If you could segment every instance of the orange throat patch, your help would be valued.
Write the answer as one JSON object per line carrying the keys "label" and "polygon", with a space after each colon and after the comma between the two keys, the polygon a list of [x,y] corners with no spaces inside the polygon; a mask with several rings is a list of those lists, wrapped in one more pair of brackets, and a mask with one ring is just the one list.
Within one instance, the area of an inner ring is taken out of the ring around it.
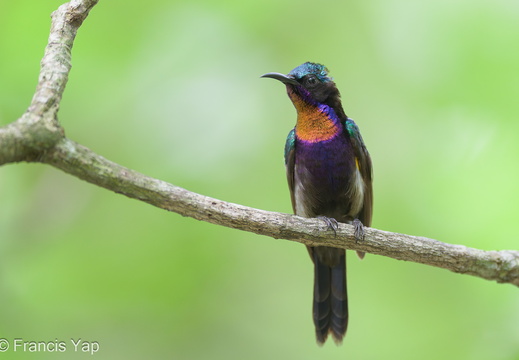
{"label": "orange throat patch", "polygon": [[318,108],[313,106],[305,106],[298,109],[298,114],[296,128],[295,127],[296,136],[300,139],[304,141],[313,143],[322,141],[329,140],[336,136],[340,130],[337,124]]}

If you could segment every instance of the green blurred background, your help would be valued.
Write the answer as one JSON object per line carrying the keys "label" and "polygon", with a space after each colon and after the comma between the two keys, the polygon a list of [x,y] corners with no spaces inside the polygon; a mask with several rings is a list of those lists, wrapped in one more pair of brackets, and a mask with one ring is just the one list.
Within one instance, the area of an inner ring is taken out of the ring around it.
{"label": "green blurred background", "polygon": [[[73,50],[73,65],[59,115],[68,136],[107,158],[138,171],[212,197],[272,211],[291,212],[282,156],[285,138],[295,121],[295,112],[281,84],[258,77],[268,71],[286,72],[307,60],[327,64],[341,91],[346,112],[357,121],[374,162],[375,184],[374,228],[412,234],[483,249],[516,249],[519,206],[519,121],[519,3],[515,0],[409,1],[405,0],[299,1],[109,1],[100,1],[80,29]],[[343,346],[337,347],[330,341],[322,348],[316,346],[311,318],[312,264],[303,245],[223,228],[173,214],[101,189],[45,165],[15,164],[0,167],[0,338],[67,342],[66,355],[6,351],[0,358],[71,358],[74,354],[69,338],[100,342],[96,359],[498,359],[519,359],[519,296],[517,288],[425,266],[369,255],[362,262],[349,252],[350,326]],[[16,120],[30,103],[47,39],[51,13],[62,1],[0,1],[0,125]]]}

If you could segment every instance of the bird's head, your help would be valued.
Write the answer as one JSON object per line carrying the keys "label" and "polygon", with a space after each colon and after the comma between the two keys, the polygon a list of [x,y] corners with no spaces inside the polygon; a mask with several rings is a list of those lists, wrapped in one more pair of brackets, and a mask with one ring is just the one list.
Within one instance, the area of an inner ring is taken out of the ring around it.
{"label": "bird's head", "polygon": [[307,62],[292,70],[288,74],[274,73],[266,73],[260,77],[271,78],[281,81],[286,85],[288,94],[299,112],[300,105],[309,105],[318,106],[322,103],[333,108],[338,114],[342,112],[342,107],[340,101],[340,94],[332,78],[328,76],[328,69],[323,65],[311,62]]}

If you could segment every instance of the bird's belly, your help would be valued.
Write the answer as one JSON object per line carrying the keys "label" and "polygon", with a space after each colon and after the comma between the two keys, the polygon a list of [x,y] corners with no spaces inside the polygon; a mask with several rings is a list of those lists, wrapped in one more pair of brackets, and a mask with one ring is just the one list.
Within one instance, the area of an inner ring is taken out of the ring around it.
{"label": "bird's belly", "polygon": [[325,216],[332,217],[341,222],[351,222],[361,211],[363,204],[365,184],[359,171],[352,151],[347,143],[332,144],[312,144],[312,146],[300,146],[296,153],[294,173],[294,188],[295,210],[296,214],[305,217]]}

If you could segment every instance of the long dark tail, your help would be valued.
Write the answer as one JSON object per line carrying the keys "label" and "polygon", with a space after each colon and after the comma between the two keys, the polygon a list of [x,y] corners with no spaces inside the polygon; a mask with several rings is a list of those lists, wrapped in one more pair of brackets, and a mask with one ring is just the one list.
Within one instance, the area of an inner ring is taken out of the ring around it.
{"label": "long dark tail", "polygon": [[313,318],[316,330],[316,336],[318,344],[323,344],[326,340],[330,332],[335,342],[340,344],[346,332],[348,323],[348,306],[346,280],[345,251],[341,249],[318,247],[312,249],[311,253],[315,268],[313,311]]}

